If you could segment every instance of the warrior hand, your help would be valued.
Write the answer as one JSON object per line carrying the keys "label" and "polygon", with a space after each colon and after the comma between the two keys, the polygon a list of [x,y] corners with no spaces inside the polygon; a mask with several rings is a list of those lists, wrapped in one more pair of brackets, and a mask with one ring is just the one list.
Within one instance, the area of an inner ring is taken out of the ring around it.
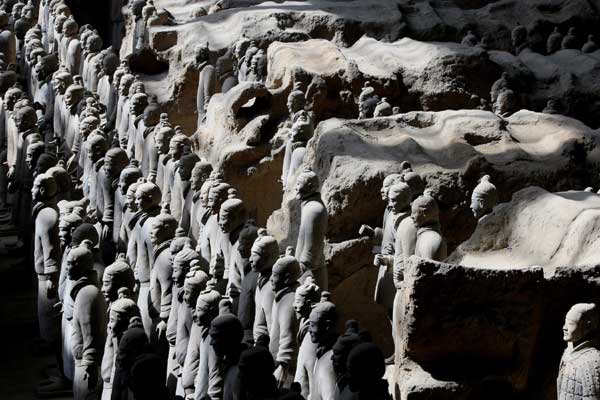
{"label": "warrior hand", "polygon": [[97,368],[93,366],[88,366],[90,367],[87,367],[83,377],[83,381],[87,382],[88,388],[90,389],[94,388],[97,384],[98,378],[98,372]]}
{"label": "warrior hand", "polygon": [[279,365],[273,374],[277,383],[278,388],[281,389],[285,386],[288,376],[288,370],[287,366],[283,364],[279,364]]}
{"label": "warrior hand", "polygon": [[160,340],[164,337],[166,337],[166,333],[167,325],[165,321],[163,320],[157,324],[156,329],[158,340]]}
{"label": "warrior hand", "polygon": [[372,238],[375,236],[375,232],[373,228],[368,225],[364,224],[360,227],[359,231],[359,235],[364,236],[371,238]]}
{"label": "warrior hand", "polygon": [[46,290],[47,298],[51,299],[56,297],[58,295],[57,288],[54,282],[51,279],[46,281]]}
{"label": "warrior hand", "polygon": [[385,261],[383,255],[379,254],[376,254],[374,258],[373,264],[377,267],[379,267],[385,263]]}
{"label": "warrior hand", "polygon": [[112,238],[112,226],[107,224],[108,225],[103,225],[101,239],[102,242],[110,241]]}
{"label": "warrior hand", "polygon": [[12,180],[14,179],[15,171],[15,167],[13,166],[11,166],[8,171],[7,176],[8,180]]}

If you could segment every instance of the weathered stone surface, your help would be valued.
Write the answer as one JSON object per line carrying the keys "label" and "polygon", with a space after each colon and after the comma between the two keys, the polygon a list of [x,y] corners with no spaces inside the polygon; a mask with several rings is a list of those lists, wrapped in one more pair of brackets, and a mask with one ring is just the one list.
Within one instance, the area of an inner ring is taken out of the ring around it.
{"label": "weathered stone surface", "polygon": [[[460,41],[467,31],[472,30],[479,38],[487,34],[490,47],[507,51],[512,50],[511,41],[511,31],[518,24],[524,26],[530,31],[529,38],[536,50],[541,51],[545,48],[545,40],[557,24],[566,30],[571,25],[575,24],[583,31],[593,31],[599,20],[598,8],[594,4],[584,0],[551,1],[535,0],[528,1],[508,0],[461,0],[449,1],[437,0],[425,2],[417,2],[406,0],[398,3],[406,24],[406,31],[409,36],[419,40],[436,41]],[[581,41],[586,37],[582,34]]]}
{"label": "weathered stone surface", "polygon": [[[596,264],[598,260],[597,248],[600,237],[600,196],[594,193],[578,191],[551,193],[537,187],[530,187],[515,193],[511,202],[498,205],[494,212],[481,220],[471,238],[459,246],[448,260],[457,264],[476,267],[491,265],[498,268],[509,268],[533,266],[543,266],[546,274],[551,274],[556,267],[563,266],[575,267]],[[543,232],[543,240],[537,235],[532,232]]]}
{"label": "weathered stone surface", "polygon": [[471,268],[434,262],[413,258],[407,270],[401,310],[400,349],[402,355],[414,361],[437,379],[464,382],[481,380],[489,377],[506,378],[516,390],[526,388],[542,314],[542,292],[543,272],[541,268],[531,268],[499,270]]}
{"label": "weathered stone surface", "polygon": [[[300,1],[266,2],[250,0],[246,1],[231,1],[228,9],[193,19],[188,18],[200,6],[208,10],[213,1],[198,1],[176,2],[169,0],[155,0],[156,9],[165,8],[175,17],[176,26],[150,26],[149,31],[149,41],[157,58],[168,63],[168,72],[162,75],[141,76],[144,81],[152,81],[157,88],[148,88],[150,92],[159,96],[159,101],[168,113],[171,121],[183,127],[188,131],[195,131],[196,123],[193,106],[181,92],[195,91],[197,87],[197,74],[191,74],[195,45],[208,41],[213,58],[232,48],[243,33],[248,39],[255,40],[259,47],[266,50],[269,44],[276,41],[289,42],[320,38],[333,41],[339,45],[351,45],[364,34],[377,38],[392,40],[399,38],[404,27],[401,14],[396,4],[385,0],[373,0],[366,2],[357,0],[339,1]],[[131,41],[133,26],[131,18],[126,16],[127,34],[121,52],[121,57],[131,53]],[[177,43],[173,45],[173,38],[177,38]],[[162,38],[168,38],[164,44]]]}
{"label": "weathered stone surface", "polygon": [[[553,191],[583,188],[596,181],[598,134],[578,121],[562,116],[541,114],[523,110],[505,120],[485,111],[464,111],[414,112],[386,118],[346,121],[333,119],[322,122],[309,143],[305,163],[313,168],[321,177],[323,198],[329,214],[328,244],[326,248],[326,263],[332,274],[333,282],[342,282],[352,276],[360,263],[365,269],[371,261],[367,254],[368,245],[356,240],[361,223],[380,226],[385,205],[380,198],[379,190],[383,179],[387,174],[399,171],[401,161],[408,160],[424,178],[440,204],[443,231],[451,252],[460,242],[469,238],[477,224],[469,208],[471,192],[483,174],[489,174],[498,187],[501,201],[509,201],[513,192],[533,184]],[[282,248],[295,243],[300,204],[290,192],[284,194],[282,207],[269,218],[267,228],[280,242]],[[355,289],[349,285],[338,290],[332,282],[333,291],[340,296],[351,295],[358,299],[353,314],[357,319],[367,318],[375,306],[372,300],[372,288]],[[366,327],[372,331],[379,344],[386,341],[380,324]]]}

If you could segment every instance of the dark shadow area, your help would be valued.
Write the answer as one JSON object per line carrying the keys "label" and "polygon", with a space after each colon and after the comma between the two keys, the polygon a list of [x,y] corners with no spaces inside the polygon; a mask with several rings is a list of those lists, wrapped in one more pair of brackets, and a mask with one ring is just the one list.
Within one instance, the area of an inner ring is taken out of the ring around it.
{"label": "dark shadow area", "polygon": [[131,55],[129,64],[132,72],[137,74],[152,75],[157,75],[168,71],[170,65],[166,62],[159,60],[156,56],[150,49],[144,49],[138,53],[135,53]]}
{"label": "dark shadow area", "polygon": [[112,0],[65,0],[65,3],[69,6],[74,17],[80,26],[87,24],[91,25],[96,29],[97,29],[104,42],[105,46],[110,45],[110,9]]}

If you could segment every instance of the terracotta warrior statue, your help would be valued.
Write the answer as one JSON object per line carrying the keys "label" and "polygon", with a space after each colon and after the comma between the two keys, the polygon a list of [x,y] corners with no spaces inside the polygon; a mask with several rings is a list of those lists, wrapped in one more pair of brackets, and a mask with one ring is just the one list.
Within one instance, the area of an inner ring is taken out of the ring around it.
{"label": "terracotta warrior statue", "polygon": [[358,119],[372,118],[376,107],[379,102],[379,99],[370,81],[365,82],[361,92],[359,96],[359,114]]}
{"label": "terracotta warrior statue", "polygon": [[[134,283],[134,278],[132,269],[127,262],[124,254],[119,254],[114,263],[106,267],[103,275],[101,291],[108,306],[109,316],[112,306],[119,298],[119,292],[124,289],[129,293],[133,293]],[[107,329],[107,333],[101,367],[101,374],[103,382],[102,399],[110,399],[112,391],[112,385],[115,359],[118,346],[115,346],[115,338],[110,330]]]}
{"label": "terracotta warrior statue", "polygon": [[151,152],[155,149],[154,136],[154,130],[160,121],[160,108],[156,101],[156,98],[152,97],[143,112],[143,116],[137,127],[135,146],[135,157],[140,162],[140,166],[144,176],[148,176],[150,169],[150,162]]}
{"label": "terracotta warrior statue", "polygon": [[178,208],[179,218],[179,226],[187,232],[190,227],[190,222],[193,193],[191,189],[191,185],[192,171],[196,163],[201,159],[194,153],[189,153],[189,154],[182,156],[177,166],[172,193],[172,198],[176,196],[177,197],[174,206]]}
{"label": "terracotta warrior statue", "polygon": [[154,218],[158,215],[160,210],[159,205],[161,196],[160,189],[154,184],[150,182],[145,182],[138,185],[135,195],[135,199],[138,210],[137,213],[130,222],[131,234],[127,254],[140,286],[139,291],[138,300],[143,326],[149,339],[151,335],[152,325],[152,319],[150,316],[148,306],[148,299],[150,287],[150,274],[154,259],[153,256],[153,246],[150,234]]}
{"label": "terracotta warrior statue", "polygon": [[253,271],[258,272],[258,278],[255,297],[255,304],[256,304],[253,334],[255,343],[261,335],[270,335],[272,324],[272,313],[273,303],[275,296],[270,280],[272,269],[279,256],[279,249],[278,244],[275,238],[267,234],[266,230],[260,229],[258,232],[258,236],[252,247],[250,258],[250,265]]}
{"label": "terracotta warrior statue", "polygon": [[178,385],[177,383],[181,376],[182,371],[180,370],[177,356],[178,322],[179,316],[185,312],[180,309],[186,307],[183,299],[185,278],[190,269],[191,264],[197,262],[199,255],[192,249],[189,239],[185,241],[184,247],[177,252],[175,246],[180,245],[176,239],[171,245],[171,253],[174,257],[172,267],[173,271],[172,278],[172,302],[166,330],[166,338],[169,345],[169,349],[167,365],[167,385],[171,393],[174,394]]}
{"label": "terracotta warrior statue", "polygon": [[[390,187],[387,197],[388,199],[388,212],[384,222],[383,238],[381,244],[381,253],[375,255],[374,264],[379,270],[375,291],[375,302],[384,306],[392,323],[392,328],[393,338],[396,337],[395,333],[396,326],[394,322],[395,299],[397,295],[397,289],[400,285],[403,278],[403,266],[399,263],[394,262],[396,257],[400,258],[402,249],[396,247],[398,226],[399,227],[403,220],[410,217],[410,203],[412,199],[412,193],[410,188],[405,182],[398,182]],[[396,255],[396,250],[401,253]],[[394,268],[400,268],[396,271]]]}
{"label": "terracotta warrior statue", "polygon": [[415,255],[419,257],[437,261],[443,261],[447,255],[446,244],[441,234],[441,229],[439,221],[439,209],[436,200],[428,195],[422,195],[412,203],[411,217],[417,228],[417,237],[415,245]]}
{"label": "terracotta warrior statue", "polygon": [[57,184],[53,177],[42,174],[37,176],[33,184],[32,193],[32,199],[34,203],[33,212],[33,218],[35,225],[33,242],[34,246],[34,266],[38,281],[37,308],[40,336],[47,343],[54,345],[60,340],[60,323],[56,317],[54,309],[59,300],[58,295],[59,276],[61,261],[61,251],[59,233],[59,212],[56,204]]}
{"label": "terracotta warrior statue", "polygon": [[55,94],[52,84],[52,75],[58,70],[58,63],[56,57],[53,55],[48,55],[39,59],[35,67],[35,73],[38,86],[34,99],[34,104],[39,108],[38,113],[38,117],[42,118],[43,124],[44,126],[52,127],[54,118]]}
{"label": "terracotta warrior statue", "polygon": [[314,136],[314,127],[310,116],[307,111],[301,110],[294,115],[295,120],[290,130],[290,137],[286,144],[284,159],[284,163],[282,175],[282,185],[285,192],[291,179],[299,169],[303,162],[307,143]]}
{"label": "terracotta warrior statue", "polygon": [[102,225],[102,233],[101,244],[105,261],[107,263],[114,259],[116,252],[116,242],[114,239],[114,226],[116,199],[121,173],[129,163],[127,156],[124,150],[119,147],[115,147],[108,150],[105,155],[103,168],[98,173],[97,183],[100,187],[103,195],[98,197],[104,204],[97,204],[99,220]]}
{"label": "terracotta warrior statue", "polygon": [[115,125],[118,135],[120,147],[127,150],[128,138],[129,114],[130,89],[135,77],[127,72],[121,79],[118,89],[118,100],[116,108],[116,118]]}
{"label": "terracotta warrior statue", "polygon": [[197,243],[200,229],[199,220],[206,210],[201,200],[201,191],[202,187],[209,178],[212,171],[212,165],[206,161],[202,160],[197,162],[192,171],[191,183],[192,201],[190,215],[190,229],[188,234],[192,239],[195,244]]}
{"label": "terracotta warrior statue", "polygon": [[[112,339],[116,353],[112,375],[111,399],[119,399],[128,398],[129,382],[129,373],[132,365],[136,358],[148,350],[148,340],[143,329],[140,319],[140,311],[135,301],[129,298],[126,288],[119,289],[119,298],[111,304],[109,315],[108,329],[108,337]],[[103,392],[103,400],[105,399]]]}
{"label": "terracotta warrior statue", "polygon": [[[176,354],[177,362],[179,369],[179,386],[183,386],[183,374],[185,365],[187,361],[187,357],[193,323],[193,316],[199,294],[206,289],[209,278],[208,274],[201,270],[199,263],[191,262],[190,272],[186,275],[183,287],[183,301],[179,309],[179,313],[177,323]],[[188,377],[188,384],[194,378]]]}
{"label": "terracotta warrior statue", "polygon": [[67,115],[66,106],[64,102],[64,95],[67,89],[73,82],[72,77],[69,72],[63,69],[60,69],[52,75],[52,84],[54,92],[53,126],[55,135],[59,137],[64,137],[64,129],[66,125],[66,117]]}
{"label": "terracotta warrior statue", "polygon": [[247,219],[247,211],[242,200],[235,198],[226,200],[221,206],[219,214],[218,223],[221,229],[222,234],[220,247],[223,254],[224,262],[224,277],[228,280],[226,294],[231,298],[233,312],[237,314],[238,305],[242,279],[245,273],[244,268],[246,264],[238,249],[240,245],[239,239],[240,233],[244,227]]}
{"label": "terracotta warrior statue", "polygon": [[[227,199],[231,187],[227,184],[223,182],[216,182],[209,190],[207,206],[210,214],[200,235],[199,244],[201,251],[201,255],[204,263],[208,262],[210,269],[210,275],[219,280],[219,284],[217,290],[224,294],[226,287],[228,277],[224,275],[224,265],[223,254],[221,249],[222,241],[221,239],[222,233],[219,223],[219,214],[221,206]],[[218,270],[215,268],[220,262],[219,257],[223,266],[223,270]]]}
{"label": "terracotta warrior statue", "polygon": [[301,273],[299,263],[293,256],[293,248],[288,248],[288,254],[278,259],[272,269],[270,281],[275,296],[272,307],[272,325],[270,331],[270,351],[277,364],[274,374],[278,388],[289,388],[294,376],[298,351],[297,333],[299,324],[294,308],[295,294]]}
{"label": "terracotta warrior statue", "polygon": [[598,309],[595,304],[578,303],[574,305],[566,315],[563,330],[563,340],[567,342],[567,347],[564,352],[560,363],[557,381],[557,396],[558,400],[572,399],[577,400],[600,398],[600,351],[597,344],[597,336],[599,325]]}
{"label": "terracotta warrior statue", "polygon": [[25,105],[16,110],[13,114],[13,118],[17,132],[17,151],[15,164],[9,166],[8,178],[11,186],[18,190],[16,195],[15,204],[16,213],[15,218],[21,229],[27,230],[30,226],[31,197],[31,193],[33,174],[29,169],[26,162],[27,156],[27,150],[32,142],[40,139],[37,127],[37,116],[35,110],[31,106]]}
{"label": "terracotta warrior statue", "polygon": [[79,104],[83,98],[85,89],[82,85],[80,77],[73,77],[74,83],[67,88],[63,99],[65,107],[64,122],[64,141],[65,145],[63,150],[64,154],[67,159],[71,156],[74,143],[79,130],[79,117],[77,113],[77,109]]}
{"label": "terracotta warrior statue", "polygon": [[311,340],[311,336],[308,334],[309,328],[309,317],[314,305],[319,302],[321,290],[314,282],[313,277],[308,277],[295,291],[293,306],[296,314],[296,318],[299,322],[297,337],[297,341],[300,345],[298,353],[294,382],[300,384],[302,396],[306,399],[311,392],[311,388],[313,384],[313,372],[316,359],[316,351],[317,345]]}
{"label": "terracotta warrior statue", "polygon": [[253,220],[247,220],[239,235],[237,249],[242,260],[244,273],[241,282],[237,311],[238,318],[240,319],[244,332],[244,343],[251,345],[254,343],[253,333],[256,305],[255,300],[255,296],[259,274],[251,269],[249,261],[253,244],[258,235],[258,229]]}
{"label": "terracotta warrior statue", "polygon": [[312,170],[306,170],[298,176],[295,187],[296,197],[302,202],[301,211],[301,218],[295,256],[300,263],[303,275],[302,279],[311,273],[315,277],[315,281],[320,288],[326,290],[328,286],[328,279],[327,270],[324,264],[324,245],[325,235],[327,231],[327,211],[322,201],[320,191],[320,184],[318,176]]}
{"label": "terracotta warrior statue", "polygon": [[196,59],[195,60],[195,66],[199,73],[197,96],[197,107],[198,119],[197,126],[201,125],[206,117],[206,113],[210,99],[214,94],[216,90],[216,83],[217,81],[215,67],[210,64],[210,52],[208,43],[197,46],[195,50]]}
{"label": "terracotta warrior statue", "polygon": [[337,389],[340,399],[351,399],[353,395],[349,388],[347,363],[349,355],[353,348],[367,339],[362,335],[357,321],[353,320],[348,320],[345,325],[346,327],[344,334],[340,335],[333,347],[332,363],[336,378]]}
{"label": "terracotta warrior statue", "polygon": [[177,227],[177,221],[170,215],[169,206],[166,202],[162,207],[162,211],[153,221],[150,233],[151,240],[154,246],[154,263],[150,275],[150,298],[152,307],[151,314],[153,317],[157,340],[158,342],[166,339],[166,329],[173,299],[172,295],[173,285],[172,277],[173,273],[172,263],[173,257],[170,251],[170,247],[175,235]]}
{"label": "terracotta warrior statue", "polygon": [[336,328],[338,317],[337,309],[335,305],[329,301],[329,292],[323,292],[321,302],[316,305],[311,312],[309,330],[312,342],[316,344],[316,359],[312,377],[314,381],[311,387],[310,400],[319,400],[334,399],[336,395],[336,379],[332,362],[333,348],[338,336]]}
{"label": "terracotta warrior statue", "polygon": [[[163,195],[163,200],[172,204],[174,199],[173,194],[173,189],[177,165],[182,156],[190,152],[191,148],[191,143],[189,139],[178,126],[175,129],[175,134],[171,139],[169,143],[169,157],[166,163],[164,171],[164,179],[163,186],[164,190]],[[180,216],[176,211],[172,214],[179,220]],[[177,201],[175,197],[175,202]]]}
{"label": "terracotta warrior statue", "polygon": [[517,25],[511,32],[511,40],[514,51],[517,56],[525,49],[529,47],[527,27],[521,25]]}
{"label": "terracotta warrior statue", "polygon": [[588,37],[587,41],[582,47],[581,51],[584,53],[592,53],[598,50],[598,46],[595,40],[594,35],[588,35]]}
{"label": "terracotta warrior statue", "polygon": [[149,175],[155,177],[156,184],[160,187],[163,194],[165,190],[164,185],[164,177],[166,165],[170,156],[169,155],[169,150],[170,142],[174,134],[174,130],[169,126],[165,126],[156,129],[154,133],[155,149],[154,148],[155,157],[150,157]]}
{"label": "terracotta warrior statue", "polygon": [[498,195],[496,187],[490,182],[490,175],[485,175],[480,179],[479,183],[475,188],[471,196],[471,203],[470,207],[476,219],[480,220],[487,214],[491,213],[494,207],[498,202]]}
{"label": "terracotta warrior statue", "polygon": [[127,200],[127,193],[130,186],[142,177],[141,171],[138,167],[137,160],[132,160],[129,165],[122,170],[119,177],[117,188],[115,192],[113,226],[112,230],[113,236],[113,240],[116,245],[119,252],[126,252],[127,248],[127,242],[123,242],[120,237],[121,229],[128,224],[132,215],[128,215],[129,219],[125,219],[126,208],[128,207]]}
{"label": "terracotta warrior statue", "polygon": [[576,30],[574,27],[570,27],[567,34],[562,41],[561,46],[562,49],[578,49],[580,44],[577,38]]}
{"label": "terracotta warrior statue", "polygon": [[555,27],[553,31],[549,36],[547,40],[546,46],[547,54],[551,54],[561,49],[561,45],[563,40],[563,36],[560,32],[558,27]]}
{"label": "terracotta warrior statue", "polygon": [[[213,397],[220,392],[220,388],[215,389],[209,386],[210,377],[218,374],[220,369],[210,343],[209,331],[212,320],[217,317],[221,298],[221,294],[215,290],[207,289],[199,294],[193,315],[193,324],[191,330],[185,363],[182,375],[182,384],[187,399],[203,400],[208,395]],[[214,385],[215,380],[211,381]]]}
{"label": "terracotta warrior statue", "polygon": [[130,106],[128,119],[129,123],[127,134],[128,138],[127,150],[129,158],[134,158],[141,162],[141,155],[142,151],[136,152],[136,147],[138,128],[142,122],[145,108],[148,106],[149,98],[145,93],[136,93],[130,96]]}
{"label": "terracotta warrior statue", "polygon": [[224,313],[216,317],[211,323],[209,334],[211,338],[211,346],[221,367],[217,376],[212,379],[217,381],[214,383],[209,383],[209,387],[213,387],[216,389],[221,389],[221,393],[215,393],[214,398],[233,399],[240,395],[239,375],[237,365],[241,354],[245,347],[242,343],[243,334],[243,330],[239,319],[232,314],[228,313]]}
{"label": "terracotta warrior statue", "polygon": [[350,352],[348,356],[347,365],[348,382],[352,397],[341,398],[345,400],[349,398],[367,398],[377,400],[391,400],[392,396],[389,394],[388,383],[383,377],[385,372],[385,366],[384,357],[380,349],[374,343],[362,343],[355,346]]}
{"label": "terracotta warrior statue", "polygon": [[69,253],[67,262],[69,279],[75,282],[71,290],[70,296],[74,299],[72,347],[75,360],[75,372],[73,384],[73,391],[74,399],[83,400],[99,395],[100,387],[100,368],[105,339],[106,313],[106,304],[103,296],[98,287],[97,276],[93,268],[94,264],[94,257],[91,249],[92,243],[85,240],[79,247],[72,249]]}

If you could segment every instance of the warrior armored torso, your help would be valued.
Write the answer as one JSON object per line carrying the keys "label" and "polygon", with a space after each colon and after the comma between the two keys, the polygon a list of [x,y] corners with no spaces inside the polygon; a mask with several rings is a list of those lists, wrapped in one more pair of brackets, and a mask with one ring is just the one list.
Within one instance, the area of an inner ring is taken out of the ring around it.
{"label": "warrior armored torso", "polygon": [[561,360],[557,382],[558,400],[595,400],[600,399],[600,353],[595,342],[591,341],[586,341],[571,349],[567,347]]}

